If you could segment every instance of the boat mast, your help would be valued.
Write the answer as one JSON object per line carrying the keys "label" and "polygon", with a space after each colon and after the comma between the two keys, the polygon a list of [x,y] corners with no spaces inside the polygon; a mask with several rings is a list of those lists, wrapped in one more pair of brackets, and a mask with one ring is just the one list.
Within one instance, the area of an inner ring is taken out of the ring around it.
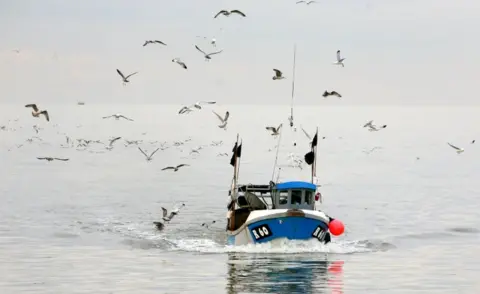
{"label": "boat mast", "polygon": [[293,110],[294,100],[295,82],[295,75],[296,57],[296,44],[294,44],[294,49],[293,68],[292,84],[291,103],[291,108],[290,123],[290,127],[293,127],[294,123],[293,122]]}
{"label": "boat mast", "polygon": [[316,142],[315,146],[312,146],[314,157],[314,161],[312,165],[312,184],[317,184],[314,181],[316,177],[316,171],[317,155],[318,137],[318,128],[317,126],[315,137],[317,138],[317,142]]}
{"label": "boat mast", "polygon": [[[276,148],[277,150],[276,149],[276,154],[273,170],[272,174],[272,178],[271,181],[273,181],[275,176],[275,172],[277,165],[279,151],[281,139],[282,131],[280,131]],[[278,178],[277,179],[278,181]]]}
{"label": "boat mast", "polygon": [[235,227],[235,207],[237,196],[237,190],[238,168],[239,159],[237,155],[238,148],[239,134],[237,134],[237,139],[233,149],[234,167],[234,173],[232,181],[231,191],[230,195],[231,199],[231,205],[229,219],[229,229],[233,231]]}

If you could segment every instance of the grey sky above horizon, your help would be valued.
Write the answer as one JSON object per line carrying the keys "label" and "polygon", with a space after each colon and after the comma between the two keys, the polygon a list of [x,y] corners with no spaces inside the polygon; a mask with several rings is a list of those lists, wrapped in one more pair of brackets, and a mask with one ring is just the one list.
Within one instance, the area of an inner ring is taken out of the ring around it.
{"label": "grey sky above horizon", "polygon": [[[75,103],[80,100],[89,103],[145,103],[186,104],[201,100],[215,100],[224,104],[290,104],[294,42],[297,44],[296,88],[295,104],[324,105],[391,105],[424,104],[479,105],[476,93],[477,67],[480,62],[478,34],[480,23],[477,12],[480,4],[473,1],[418,0],[394,1],[390,0],[342,1],[320,0],[310,6],[295,4],[296,0],[230,1],[141,1],[111,0],[95,1],[29,0],[7,1],[0,1],[0,81],[0,103]],[[208,63],[194,47],[195,43],[207,51],[214,50],[207,41],[197,36],[217,37],[217,49],[225,49]],[[240,9],[248,16],[212,17],[221,9]],[[125,88],[116,72],[117,67],[125,73],[139,71]],[[332,65],[338,48],[346,59],[344,68]],[[324,90],[336,90],[343,95],[343,99],[320,97]],[[273,82],[273,67],[282,70],[287,79]],[[141,47],[146,39],[163,40],[168,46],[152,45]],[[178,56],[189,66],[187,71],[170,60]],[[14,49],[22,50],[17,54]]]}

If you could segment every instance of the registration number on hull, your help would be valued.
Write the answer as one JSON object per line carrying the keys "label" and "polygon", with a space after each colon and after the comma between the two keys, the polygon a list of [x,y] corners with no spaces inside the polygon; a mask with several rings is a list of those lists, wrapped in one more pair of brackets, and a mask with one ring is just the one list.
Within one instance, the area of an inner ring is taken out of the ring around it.
{"label": "registration number on hull", "polygon": [[313,237],[318,239],[319,241],[324,242],[327,235],[327,233],[323,227],[319,225],[319,227],[318,225],[314,231],[313,230],[312,237]]}
{"label": "registration number on hull", "polygon": [[272,234],[271,230],[267,224],[263,224],[265,225],[262,225],[252,228],[251,231],[255,239],[255,240],[259,240],[263,239],[272,235]]}

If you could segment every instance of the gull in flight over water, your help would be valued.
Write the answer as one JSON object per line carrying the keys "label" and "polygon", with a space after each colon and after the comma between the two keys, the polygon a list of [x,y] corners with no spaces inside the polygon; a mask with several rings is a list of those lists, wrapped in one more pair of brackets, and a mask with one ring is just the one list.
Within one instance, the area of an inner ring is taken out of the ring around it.
{"label": "gull in flight over water", "polygon": [[196,45],[195,44],[195,48],[203,54],[204,54],[205,60],[207,61],[211,60],[211,55],[219,54],[220,53],[224,51],[222,50],[216,52],[208,53],[208,54],[206,53],[202,50]]}
{"label": "gull in flight over water", "polygon": [[242,16],[243,17],[247,16],[242,12],[239,10],[233,10],[229,11],[225,10],[222,10],[220,11],[213,17],[216,18],[220,15],[223,15],[228,17],[229,16],[232,14],[238,14]]}
{"label": "gull in flight over water", "polygon": [[143,46],[144,46],[144,47],[149,44],[161,44],[166,46],[167,45],[163,42],[158,40],[148,40],[146,41],[145,42]]}
{"label": "gull in flight over water", "polygon": [[44,115],[47,121],[49,121],[49,115],[47,110],[44,110],[40,111],[37,106],[36,104],[28,104],[24,106],[27,107],[31,107],[33,109],[32,114],[33,117],[37,117],[38,118],[40,114]]}
{"label": "gull in flight over water", "polygon": [[306,2],[308,1],[302,1],[304,0],[296,2],[296,4],[305,3],[307,5],[309,5],[313,3],[315,3],[317,2],[313,0],[311,1]]}
{"label": "gull in flight over water", "polygon": [[373,124],[373,120],[370,120],[370,121],[366,123],[363,127],[368,127],[369,129],[369,131],[379,131],[379,130],[387,127],[387,125],[383,125],[379,127]]}
{"label": "gull in flight over water", "polygon": [[276,80],[285,79],[285,78],[280,70],[276,69],[273,69],[274,73],[275,71],[275,76],[272,77],[273,80]]}
{"label": "gull in flight over water", "polygon": [[114,117],[116,120],[120,120],[118,119],[121,118],[131,121],[133,121],[133,120],[129,118],[124,116],[125,115],[119,114],[114,114],[112,115],[103,117],[103,119]]}
{"label": "gull in flight over water", "polygon": [[344,67],[343,60],[344,62],[345,58],[341,58],[341,55],[340,50],[337,50],[336,57],[337,57],[337,61],[332,64],[338,65],[342,65],[342,67]]}
{"label": "gull in flight over water", "polygon": [[184,204],[183,204],[178,208],[173,209],[170,213],[171,214],[167,216],[168,212],[164,207],[161,207],[163,212],[163,216],[162,219],[166,222],[172,221],[170,220],[174,218],[173,217],[179,213],[180,208],[184,207],[186,205]]}
{"label": "gull in flight over water", "polygon": [[145,156],[147,161],[151,161],[153,157],[153,155],[161,148],[158,148],[149,155],[147,155],[139,146],[138,148],[143,155]]}
{"label": "gull in flight over water", "polygon": [[279,132],[282,127],[283,124],[281,123],[277,128],[269,126],[265,128],[267,129],[265,130],[269,130],[273,132],[272,133],[271,135],[274,136],[276,136],[280,134]]}
{"label": "gull in flight over water", "polygon": [[169,166],[162,169],[162,171],[165,170],[170,170],[170,169],[174,171],[175,172],[177,172],[178,171],[180,167],[186,166],[190,166],[187,164],[182,164],[178,165],[176,167],[172,166]]}
{"label": "gull in flight over water", "polygon": [[122,138],[120,137],[115,137],[117,138],[112,138],[110,141],[108,146],[106,146],[107,151],[108,150],[112,150],[113,148],[113,144],[118,140]]}
{"label": "gull in flight over water", "polygon": [[118,69],[117,68],[117,72],[122,78],[124,87],[127,84],[125,83],[129,83],[129,82],[128,78],[138,73],[139,72],[135,72],[125,77],[123,73]]}
{"label": "gull in flight over water", "polygon": [[37,157],[37,159],[42,160],[52,161],[55,160],[63,161],[67,161],[70,159],[66,158],[61,158],[45,157]]}
{"label": "gull in flight over water", "polygon": [[456,150],[457,154],[463,153],[464,151],[464,149],[453,145],[452,144],[447,142],[448,145]]}
{"label": "gull in flight over water", "polygon": [[322,96],[326,98],[329,96],[338,96],[336,97],[340,98],[342,97],[339,93],[335,91],[330,91],[332,92],[325,91]]}
{"label": "gull in flight over water", "polygon": [[178,113],[181,114],[188,113],[194,110],[193,108],[202,109],[202,105],[209,104],[216,104],[216,101],[198,101],[194,104],[189,106],[183,106]]}
{"label": "gull in flight over water", "polygon": [[226,111],[225,115],[222,119],[222,116],[221,116],[216,112],[212,110],[212,111],[218,118],[221,122],[221,124],[217,126],[220,128],[222,128],[226,129],[227,124],[229,116],[229,111]]}
{"label": "gull in flight over water", "polygon": [[184,68],[185,69],[187,69],[187,67],[185,63],[178,58],[174,58],[173,60],[172,58],[172,62],[174,62],[178,64]]}

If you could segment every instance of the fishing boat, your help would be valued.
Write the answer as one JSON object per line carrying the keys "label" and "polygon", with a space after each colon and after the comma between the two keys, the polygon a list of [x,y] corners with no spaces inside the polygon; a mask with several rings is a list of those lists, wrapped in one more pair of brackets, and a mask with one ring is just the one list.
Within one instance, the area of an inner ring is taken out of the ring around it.
{"label": "fishing boat", "polygon": [[235,168],[231,188],[229,192],[230,199],[227,209],[227,245],[243,245],[269,242],[276,239],[305,240],[315,239],[325,244],[331,242],[331,234],[340,236],[343,232],[343,224],[339,221],[332,218],[322,211],[316,209],[316,203],[320,200],[321,194],[317,191],[316,176],[316,155],[318,132],[318,128],[311,145],[311,150],[304,157],[306,163],[312,167],[312,174],[311,181],[290,181],[274,183],[272,179],[269,184],[238,184],[238,179],[242,146],[237,137],[230,163]]}

